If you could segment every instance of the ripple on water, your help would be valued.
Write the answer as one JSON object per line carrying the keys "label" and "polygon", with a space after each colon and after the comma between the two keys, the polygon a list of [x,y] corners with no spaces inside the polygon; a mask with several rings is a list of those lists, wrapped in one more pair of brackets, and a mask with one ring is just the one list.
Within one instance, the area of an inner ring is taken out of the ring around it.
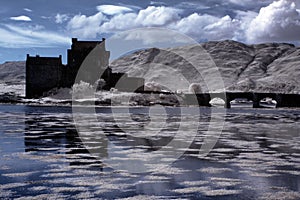
{"label": "ripple on water", "polygon": [[[205,158],[198,155],[198,147],[207,135],[205,132],[209,124],[207,116],[200,125],[200,129],[192,148],[174,164],[168,156],[163,157],[162,162],[155,164],[149,163],[151,169],[156,169],[153,173],[134,174],[124,171],[113,169],[87,153],[84,144],[76,139],[64,136],[67,130],[75,129],[70,121],[70,115],[50,114],[45,113],[37,114],[29,114],[19,117],[14,114],[0,115],[2,143],[4,147],[0,146],[1,158],[0,172],[2,177],[0,188],[0,199],[66,199],[70,198],[79,199],[97,199],[114,195],[128,199],[177,199],[203,197],[210,199],[234,198],[245,197],[249,194],[264,199],[300,199],[297,179],[300,175],[299,133],[297,129],[292,127],[299,125],[296,121],[288,115],[282,117],[280,113],[275,116],[271,114],[254,114],[261,111],[255,110],[254,113],[231,114],[225,124],[224,131],[214,149]],[[160,149],[160,146],[141,143],[135,145],[135,132],[140,131],[138,136],[142,136],[147,131],[157,130],[163,123],[153,124],[153,129],[142,129],[148,122],[136,120],[133,124],[130,119],[123,116],[120,120],[124,122],[124,132],[121,136],[114,126],[113,118],[108,114],[102,114],[101,127],[109,129],[114,136],[109,138],[116,146],[115,150],[119,154],[114,159],[128,162],[128,158],[148,162],[154,147]],[[169,123],[157,137],[167,136],[171,138],[178,125],[178,121]],[[148,185],[160,187],[164,191],[153,196],[144,194],[155,194],[155,191],[145,191]],[[16,162],[25,163],[28,168],[21,170],[13,166]],[[93,147],[95,143],[88,132],[85,137],[90,140],[87,144]],[[184,131],[179,135],[179,140],[183,140],[189,135],[188,131]],[[189,130],[188,118],[183,121],[183,130]],[[158,142],[156,137],[147,137],[153,142]],[[169,162],[172,163],[167,167],[162,163]],[[91,129],[97,131],[96,123]],[[4,183],[7,179],[12,183]],[[276,188],[279,184],[285,186]]]}
{"label": "ripple on water", "polygon": [[203,168],[196,170],[203,173],[215,174],[219,174],[227,172],[233,172],[233,170],[229,168],[223,168],[209,167],[205,167],[207,168]]}
{"label": "ripple on water", "polygon": [[262,195],[263,196],[258,199],[263,200],[282,200],[280,199],[289,200],[299,200],[300,198],[300,194],[299,192],[291,191],[279,191],[275,192],[269,192]]}
{"label": "ripple on water", "polygon": [[211,191],[212,189],[208,186],[200,186],[196,187],[188,187],[184,188],[174,189],[173,192],[181,194],[197,193],[205,193],[205,191]]}
{"label": "ripple on water", "polygon": [[232,195],[236,195],[242,193],[242,190],[231,190],[227,189],[229,190],[225,189],[217,189],[213,190],[208,190],[204,191],[204,194],[207,196],[219,196]]}

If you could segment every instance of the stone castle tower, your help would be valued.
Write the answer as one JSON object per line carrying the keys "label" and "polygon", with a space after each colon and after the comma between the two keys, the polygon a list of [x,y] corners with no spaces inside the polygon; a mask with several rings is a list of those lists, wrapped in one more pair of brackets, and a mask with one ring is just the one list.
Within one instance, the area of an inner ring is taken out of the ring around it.
{"label": "stone castle tower", "polygon": [[[100,78],[104,79],[106,83],[104,89],[108,90],[117,85],[119,90],[124,91],[144,91],[144,78],[129,77],[124,73],[113,73],[111,68],[108,68],[110,52],[105,50],[105,40],[103,37],[102,41],[80,41],[76,38],[72,38],[72,42],[71,49],[68,49],[67,54],[67,65],[62,65],[62,56],[56,57],[43,57],[37,56],[33,57],[27,54],[26,65],[26,98],[37,98],[43,96],[44,93],[54,88],[59,88],[64,87],[71,88],[82,65],[92,65],[96,67],[97,73],[83,71],[84,75],[85,76],[79,77],[84,81],[92,84]],[[96,51],[96,55],[92,53]],[[88,55],[90,58],[86,59]]]}

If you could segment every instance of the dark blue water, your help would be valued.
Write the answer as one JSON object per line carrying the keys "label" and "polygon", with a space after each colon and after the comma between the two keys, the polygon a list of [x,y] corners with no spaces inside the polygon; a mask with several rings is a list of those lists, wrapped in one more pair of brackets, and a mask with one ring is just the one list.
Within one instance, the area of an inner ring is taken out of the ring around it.
{"label": "dark blue water", "polygon": [[[0,199],[120,199],[124,198],[143,199],[300,199],[300,109],[238,109],[182,108],[161,107],[152,109],[147,107],[125,108],[96,108],[96,122],[86,120],[92,117],[82,109],[83,118],[80,122],[84,131],[80,132],[73,120],[71,107],[9,105],[0,105]],[[217,142],[208,155],[203,156],[199,150],[207,137],[209,139],[208,130],[215,134]],[[220,136],[216,127],[223,125]],[[157,154],[159,159],[154,161],[152,156]],[[174,140],[176,145],[170,145]]]}

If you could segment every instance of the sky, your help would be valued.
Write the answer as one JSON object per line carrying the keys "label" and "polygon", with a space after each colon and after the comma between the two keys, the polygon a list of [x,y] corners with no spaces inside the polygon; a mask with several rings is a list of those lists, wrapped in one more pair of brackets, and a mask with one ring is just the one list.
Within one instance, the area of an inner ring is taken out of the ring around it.
{"label": "sky", "polygon": [[168,0],[147,1],[143,0],[136,1],[124,0],[113,1],[103,0],[10,0],[0,0],[0,63],[7,61],[21,61],[26,59],[26,54],[46,56],[57,56],[61,54],[66,60],[66,51],[70,46],[72,37],[76,37],[80,40],[100,40],[104,37],[108,38],[114,34],[131,29],[147,27],[162,27],[177,31],[190,37],[199,42],[212,41],[230,39],[250,44],[266,42],[286,42],[300,45],[300,0],[204,0],[190,1]]}

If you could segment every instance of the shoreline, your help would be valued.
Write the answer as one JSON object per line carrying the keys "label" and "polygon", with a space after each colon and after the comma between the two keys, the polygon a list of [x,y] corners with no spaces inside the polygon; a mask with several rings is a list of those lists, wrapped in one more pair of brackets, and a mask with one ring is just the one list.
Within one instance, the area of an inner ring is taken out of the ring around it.
{"label": "shoreline", "polygon": [[233,107],[262,108],[300,108],[300,94],[270,93],[239,92],[226,92],[204,93],[195,94],[191,93],[180,93],[182,94],[170,93],[166,94],[157,92],[137,93],[113,93],[108,97],[95,97],[84,98],[80,97],[75,99],[61,97],[61,98],[46,97],[35,99],[30,99],[20,95],[15,95],[17,94],[9,92],[7,93],[0,94],[0,104],[7,104],[14,105],[12,104],[30,105],[53,106],[83,106],[106,107],[149,107],[153,106],[176,107],[224,107],[229,108]]}

